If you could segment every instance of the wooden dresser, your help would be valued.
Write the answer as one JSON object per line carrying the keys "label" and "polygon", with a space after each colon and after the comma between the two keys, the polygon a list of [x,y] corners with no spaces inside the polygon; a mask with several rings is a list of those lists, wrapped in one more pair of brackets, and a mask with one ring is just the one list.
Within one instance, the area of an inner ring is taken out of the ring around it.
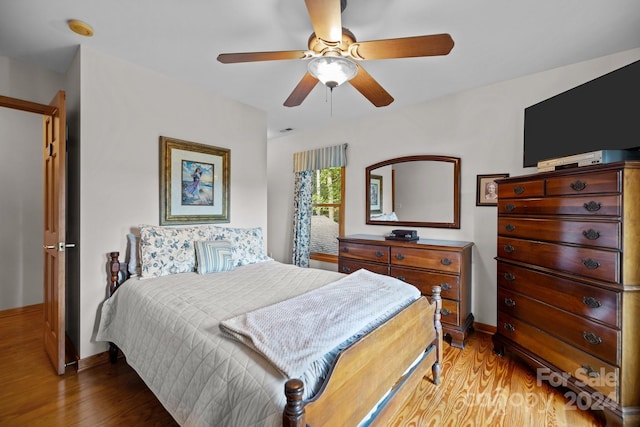
{"label": "wooden dresser", "polygon": [[497,315],[497,331],[493,338],[496,352],[502,355],[506,349],[520,356],[537,370],[537,379],[567,388],[568,406],[584,409],[603,409],[609,425],[640,426],[640,162],[620,162],[609,164],[554,171],[498,180]]}
{"label": "wooden dresser", "polygon": [[410,242],[387,240],[382,236],[361,234],[339,237],[339,272],[350,273],[362,268],[370,271],[395,277],[415,286],[425,295],[430,296],[432,286],[437,285],[441,286],[442,306],[442,324],[444,333],[450,336],[452,346],[463,348],[468,334],[472,331],[474,318],[471,312],[471,264],[473,243],[467,242],[422,239]]}

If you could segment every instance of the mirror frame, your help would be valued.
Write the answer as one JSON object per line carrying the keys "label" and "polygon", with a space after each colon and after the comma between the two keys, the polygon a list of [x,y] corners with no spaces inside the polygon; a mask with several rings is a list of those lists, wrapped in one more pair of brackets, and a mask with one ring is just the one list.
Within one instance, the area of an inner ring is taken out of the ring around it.
{"label": "mirror frame", "polygon": [[[461,159],[457,157],[434,155],[415,155],[395,158],[379,162],[365,168],[366,202],[365,208],[366,218],[366,224],[373,225],[387,225],[408,226],[438,228],[445,228],[460,229],[460,204],[461,166]],[[453,222],[432,222],[410,221],[373,221],[370,217],[370,199],[369,184],[372,170],[382,167],[399,163],[410,162],[413,161],[431,161],[452,163],[454,167],[453,175],[454,183],[453,187],[454,191],[453,198]]]}

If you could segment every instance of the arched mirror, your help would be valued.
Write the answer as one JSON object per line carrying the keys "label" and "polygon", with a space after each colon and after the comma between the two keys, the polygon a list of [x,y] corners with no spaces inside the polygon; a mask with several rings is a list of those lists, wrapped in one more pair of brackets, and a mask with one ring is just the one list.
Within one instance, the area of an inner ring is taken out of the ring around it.
{"label": "arched mirror", "polygon": [[403,157],[382,161],[366,168],[366,182],[368,186],[366,193],[366,223],[374,225],[390,225],[439,228],[460,228],[460,158],[455,157],[431,155],[421,155]]}

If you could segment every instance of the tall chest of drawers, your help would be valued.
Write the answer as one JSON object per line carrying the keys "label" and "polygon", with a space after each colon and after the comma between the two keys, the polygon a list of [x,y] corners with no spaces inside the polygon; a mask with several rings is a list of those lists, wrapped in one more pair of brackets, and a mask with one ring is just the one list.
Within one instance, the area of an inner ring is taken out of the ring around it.
{"label": "tall chest of drawers", "polygon": [[506,349],[518,355],[536,369],[538,379],[566,387],[568,402],[582,409],[604,410],[608,425],[640,426],[640,162],[621,162],[503,179],[498,181],[497,292],[497,331],[493,338],[495,351],[502,355]]}
{"label": "tall chest of drawers", "polygon": [[430,296],[432,286],[437,285],[441,287],[442,304],[441,319],[444,333],[449,335],[452,346],[463,348],[468,334],[472,331],[474,318],[471,312],[471,252],[473,243],[469,242],[422,239],[410,242],[387,240],[382,236],[361,234],[339,237],[339,272],[350,273],[361,268],[398,278],[417,287],[425,295]]}

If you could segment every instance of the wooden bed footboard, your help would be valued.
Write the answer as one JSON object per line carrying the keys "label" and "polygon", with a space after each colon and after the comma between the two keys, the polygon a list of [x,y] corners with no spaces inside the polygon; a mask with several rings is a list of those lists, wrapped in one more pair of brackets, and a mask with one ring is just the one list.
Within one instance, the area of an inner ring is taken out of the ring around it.
{"label": "wooden bed footboard", "polygon": [[[287,402],[283,414],[283,427],[308,427],[342,425],[357,426],[385,394],[390,391],[382,404],[378,407],[375,417],[371,422],[370,426],[385,426],[402,407],[421,381],[431,369],[434,384],[438,385],[440,380],[442,355],[442,327],[440,321],[441,299],[439,285],[432,289],[432,304],[423,296],[401,312],[339,354],[327,380],[316,396],[308,402],[303,401],[303,382],[297,379],[291,379],[284,385]],[[422,359],[407,372],[407,369],[422,351]]]}

